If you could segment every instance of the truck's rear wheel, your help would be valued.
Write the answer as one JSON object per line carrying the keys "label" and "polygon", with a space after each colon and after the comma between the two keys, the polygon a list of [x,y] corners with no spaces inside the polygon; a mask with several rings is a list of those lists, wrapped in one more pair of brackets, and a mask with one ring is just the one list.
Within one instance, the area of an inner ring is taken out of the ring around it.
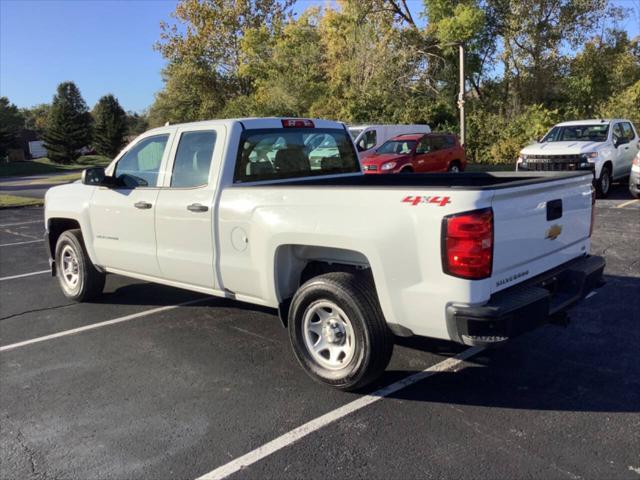
{"label": "truck's rear wheel", "polygon": [[599,198],[606,198],[610,192],[612,180],[611,173],[610,169],[608,165],[603,165],[600,176],[596,181],[596,191]]}
{"label": "truck's rear wheel", "polygon": [[55,256],[58,281],[65,296],[70,299],[80,302],[92,300],[102,293],[105,282],[105,274],[97,270],[91,261],[84,246],[82,232],[78,229],[64,231],[57,240]]}
{"label": "truck's rear wheel", "polygon": [[391,357],[393,346],[393,339],[384,319],[375,292],[375,287],[366,277],[348,272],[334,272],[312,278],[298,289],[292,301],[289,312],[289,335],[295,355],[306,372],[315,380],[342,390],[357,390],[374,381],[385,369]]}

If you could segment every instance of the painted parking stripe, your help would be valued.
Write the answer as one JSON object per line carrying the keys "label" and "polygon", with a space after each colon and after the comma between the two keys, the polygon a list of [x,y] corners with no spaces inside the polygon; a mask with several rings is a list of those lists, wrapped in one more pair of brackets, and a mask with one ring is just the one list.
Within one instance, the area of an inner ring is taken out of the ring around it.
{"label": "painted parking stripe", "polygon": [[30,221],[14,223],[2,224],[1,223],[0,228],[2,228],[12,226],[17,226],[31,224],[40,223],[44,224],[44,220],[41,219],[41,220]]}
{"label": "painted parking stripe", "polygon": [[409,376],[370,394],[362,397],[339,408],[308,422],[297,428],[214,470],[201,476],[196,480],[216,480],[223,479],[298,441],[308,435],[346,416],[433,375],[444,372],[459,370],[463,366],[464,361],[484,350],[484,347],[473,347],[424,370]]}
{"label": "painted parking stripe", "polygon": [[626,206],[631,205],[636,203],[640,203],[640,199],[633,199],[635,200],[630,200],[621,204],[617,205],[616,208],[623,208]]}
{"label": "painted parking stripe", "polygon": [[21,242],[17,242],[2,244],[0,244],[0,247],[4,247],[16,245],[30,244],[33,243],[41,242],[44,240],[42,239],[36,239],[38,240],[33,240]]}
{"label": "painted parking stripe", "polygon": [[48,270],[45,270],[33,272],[22,274],[4,277],[0,277],[0,281],[4,281],[16,279],[26,277],[43,274],[46,273],[51,273],[51,269],[46,269]]}
{"label": "painted parking stripe", "polygon": [[160,307],[102,322],[72,329],[12,344],[0,346],[0,352],[12,350],[22,347],[75,334],[108,326],[163,312],[172,310],[184,306],[204,301],[208,298],[203,298],[172,305]]}

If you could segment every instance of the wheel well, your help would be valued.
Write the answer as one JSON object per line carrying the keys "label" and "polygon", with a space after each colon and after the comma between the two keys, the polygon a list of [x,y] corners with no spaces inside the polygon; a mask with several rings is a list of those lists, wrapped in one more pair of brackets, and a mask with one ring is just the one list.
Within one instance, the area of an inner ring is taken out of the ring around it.
{"label": "wheel well", "polygon": [[278,310],[283,326],[287,326],[288,309],[290,301],[300,285],[317,276],[332,272],[357,272],[364,275],[372,275],[369,262],[365,255],[356,251],[345,249],[299,245],[285,245],[279,247],[275,254],[274,275],[276,294],[279,304]]}
{"label": "wheel well", "polygon": [[609,168],[609,172],[611,177],[613,176],[613,165],[611,160],[608,160],[604,162],[603,167],[608,167]]}
{"label": "wheel well", "polygon": [[63,232],[68,230],[75,229],[80,229],[80,224],[76,220],[64,218],[52,218],[48,220],[48,232],[49,236],[48,238],[50,251],[52,257],[55,257],[55,250],[58,239]]}
{"label": "wheel well", "polygon": [[400,172],[404,171],[413,172],[414,170],[412,166],[405,166],[400,169]]}

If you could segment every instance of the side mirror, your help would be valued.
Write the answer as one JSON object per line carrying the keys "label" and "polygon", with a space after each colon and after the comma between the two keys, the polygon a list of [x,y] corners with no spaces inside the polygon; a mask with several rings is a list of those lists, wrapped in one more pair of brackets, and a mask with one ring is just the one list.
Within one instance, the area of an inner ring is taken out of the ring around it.
{"label": "side mirror", "polygon": [[100,185],[107,185],[107,178],[104,167],[91,167],[82,171],[81,178],[81,183],[87,185],[99,186]]}

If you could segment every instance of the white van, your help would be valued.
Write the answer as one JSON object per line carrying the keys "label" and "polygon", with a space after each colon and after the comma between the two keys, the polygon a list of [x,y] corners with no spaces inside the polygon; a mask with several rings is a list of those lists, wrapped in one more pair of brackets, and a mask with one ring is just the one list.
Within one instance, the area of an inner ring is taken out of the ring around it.
{"label": "white van", "polygon": [[432,129],[427,125],[350,125],[348,129],[353,139],[358,151],[360,158],[364,158],[374,152],[375,149],[379,147],[388,140],[398,135],[414,133],[430,133]]}

